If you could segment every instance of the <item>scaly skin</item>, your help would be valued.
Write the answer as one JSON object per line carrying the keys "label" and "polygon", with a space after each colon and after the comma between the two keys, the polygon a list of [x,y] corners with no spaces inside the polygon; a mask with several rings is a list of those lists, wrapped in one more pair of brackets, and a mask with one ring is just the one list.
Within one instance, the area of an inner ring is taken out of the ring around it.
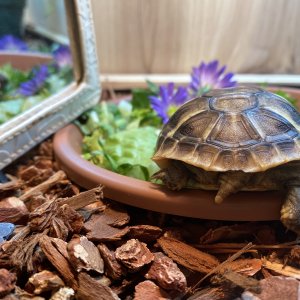
{"label": "scaly skin", "polygon": [[177,161],[174,161],[174,163],[170,165],[167,169],[163,169],[157,172],[153,175],[151,179],[154,180],[161,180],[165,186],[166,185],[170,190],[180,190],[185,187],[186,187],[188,180],[189,176],[189,172],[188,171],[183,165],[183,164]]}
{"label": "scaly skin", "polygon": [[281,220],[284,225],[289,229],[295,232],[299,235],[300,235],[300,185],[298,186],[290,186],[287,193],[284,204],[282,205],[281,212]]}

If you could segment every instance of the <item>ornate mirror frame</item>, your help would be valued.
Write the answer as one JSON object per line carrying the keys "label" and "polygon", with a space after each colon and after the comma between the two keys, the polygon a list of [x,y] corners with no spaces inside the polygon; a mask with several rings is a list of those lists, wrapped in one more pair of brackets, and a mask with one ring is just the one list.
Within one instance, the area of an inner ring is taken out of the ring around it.
{"label": "ornate mirror frame", "polygon": [[74,67],[74,81],[68,86],[61,91],[0,126],[0,170],[29,150],[62,127],[78,117],[81,113],[97,103],[100,95],[100,86],[98,66],[96,47],[91,9],[91,4],[89,0],[65,0],[67,16],[67,21],[72,55]]}

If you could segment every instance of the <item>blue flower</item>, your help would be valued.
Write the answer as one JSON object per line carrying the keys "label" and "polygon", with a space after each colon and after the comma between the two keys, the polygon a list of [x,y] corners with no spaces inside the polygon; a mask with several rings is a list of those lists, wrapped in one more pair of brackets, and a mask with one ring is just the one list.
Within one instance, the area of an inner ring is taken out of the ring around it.
{"label": "blue flower", "polygon": [[32,79],[29,80],[20,84],[20,86],[18,90],[19,94],[20,94],[24,96],[31,96],[37,93],[44,85],[47,78],[49,74],[48,67],[47,65],[42,65],[38,68],[33,70],[33,74]]}
{"label": "blue flower", "polygon": [[53,51],[54,60],[59,68],[70,67],[72,64],[72,59],[71,52],[69,47],[64,45],[60,45],[57,49]]}
{"label": "blue flower", "polygon": [[164,125],[168,120],[169,118],[178,108],[181,105],[187,100],[188,94],[186,87],[178,87],[176,91],[174,83],[170,83],[165,86],[159,86],[159,94],[156,96],[149,96],[150,101],[152,109],[156,111],[157,115],[161,118]]}
{"label": "blue flower", "polygon": [[28,47],[26,43],[22,40],[18,38],[11,35],[5,35],[0,38],[0,50],[20,51],[27,51],[28,49]]}
{"label": "blue flower", "polygon": [[203,62],[197,67],[192,68],[191,81],[189,88],[190,92],[193,97],[202,95],[212,89],[219,88],[233,87],[236,85],[236,81],[233,81],[232,79],[234,75],[233,73],[224,73],[227,66],[223,66],[218,69],[219,62],[216,60],[206,63]]}

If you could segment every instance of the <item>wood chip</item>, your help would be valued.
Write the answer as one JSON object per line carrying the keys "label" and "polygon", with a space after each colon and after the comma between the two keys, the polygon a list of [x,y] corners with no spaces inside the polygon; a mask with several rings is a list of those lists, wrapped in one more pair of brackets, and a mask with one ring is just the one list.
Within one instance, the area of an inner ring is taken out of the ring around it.
{"label": "wood chip", "polygon": [[74,237],[68,244],[67,248],[69,255],[70,260],[73,266],[77,272],[84,270],[89,271],[93,271],[102,274],[104,271],[104,263],[102,258],[97,247],[84,236],[79,237]]}
{"label": "wood chip", "polygon": [[147,245],[135,239],[130,239],[132,240],[129,240],[124,244],[116,249],[115,254],[117,259],[130,270],[130,271],[135,272],[142,268],[143,266],[148,264],[153,261],[154,257],[154,256],[147,247]]}
{"label": "wood chip", "polygon": [[34,287],[34,291],[33,292],[38,295],[45,292],[50,291],[55,291],[59,289],[64,286],[64,283],[60,277],[52,272],[51,272],[47,270],[43,270],[42,272],[36,273],[29,278],[29,283]]}
{"label": "wood chip", "polygon": [[[6,295],[3,299],[2,297],[2,300],[20,300],[20,298],[16,295],[11,293],[11,294]],[[41,299],[34,299],[37,300],[44,300],[44,298],[39,298]],[[26,298],[21,299],[24,300],[22,299],[26,300]]]}
{"label": "wood chip", "polygon": [[29,201],[26,205],[30,212],[32,212],[40,206],[49,200],[49,199],[44,196],[45,195],[41,193],[39,194],[34,195],[31,197],[31,201]]}
{"label": "wood chip", "polygon": [[237,294],[234,289],[228,289],[228,287],[226,286],[220,286],[216,287],[210,286],[211,287],[200,289],[186,300],[230,300],[234,299],[238,300],[238,296],[240,296],[240,290]]}
{"label": "wood chip", "polygon": [[255,230],[258,226],[257,224],[253,223],[246,223],[244,224],[236,224],[229,226],[224,226],[218,227],[214,229],[209,229],[200,239],[200,244],[206,244],[213,243],[219,241],[236,239],[237,238],[244,238],[249,236],[253,236]]}
{"label": "wood chip", "polygon": [[105,219],[106,224],[111,226],[114,227],[122,227],[130,222],[130,217],[127,212],[122,205],[111,204],[104,210],[103,215],[103,216]]}
{"label": "wood chip", "polygon": [[260,281],[261,291],[260,293],[255,293],[247,291],[241,295],[242,300],[281,300],[285,299],[292,300],[299,300],[299,294],[300,286],[299,281],[293,278],[288,277],[276,276],[271,277]]}
{"label": "wood chip", "polygon": [[51,297],[49,300],[70,300],[74,298],[75,293],[73,289],[67,287],[63,287],[58,290],[60,291],[55,292]]}
{"label": "wood chip", "polygon": [[115,256],[115,252],[111,250],[104,244],[100,244],[97,246],[100,252],[105,264],[105,274],[111,278],[117,280],[118,280],[124,275],[126,275],[126,271],[124,267],[118,262]]}
{"label": "wood chip", "polygon": [[164,252],[172,259],[177,263],[189,269],[202,273],[206,274],[213,270],[217,266],[220,264],[217,258],[211,255],[201,251],[193,247],[178,240],[172,238],[166,237],[162,237],[158,239],[158,243]]}
{"label": "wood chip", "polygon": [[97,281],[87,274],[83,272],[81,272],[78,276],[79,281],[79,285],[76,296],[76,299],[81,300],[87,300],[85,299],[94,300],[119,300],[120,298],[108,287],[104,285]]}
{"label": "wood chip", "polygon": [[23,201],[16,197],[7,197],[9,198],[5,198],[0,201],[0,222],[10,222],[16,224],[21,224],[25,223],[29,214],[28,210]]}
{"label": "wood chip", "polygon": [[16,275],[12,273],[5,269],[0,269],[0,297],[4,297],[4,296],[9,294],[15,287],[16,277]]}
{"label": "wood chip", "polygon": [[160,252],[156,252],[158,253],[154,253],[154,260],[145,276],[145,278],[155,281],[161,288],[168,290],[172,290],[182,292],[182,293],[186,291],[187,285],[186,279],[184,275],[173,261],[168,257]]}
{"label": "wood chip", "polygon": [[34,187],[27,191],[22,195],[20,196],[20,200],[24,201],[25,202],[29,200],[30,200],[31,196],[42,193],[44,193],[56,184],[61,181],[65,179],[66,179],[66,174],[62,171],[60,170],[54,174],[47,180]]}
{"label": "wood chip", "polygon": [[78,187],[70,181],[68,181],[63,188],[59,187],[58,186],[58,190],[55,191],[55,196],[60,199],[61,198],[63,199],[72,197],[80,194],[80,191]]}
{"label": "wood chip", "polygon": [[128,227],[123,228],[119,228],[113,227],[107,224],[107,219],[105,214],[103,213],[99,213],[101,214],[96,214],[92,215],[90,219],[84,224],[84,228],[87,233],[86,235],[89,240],[97,242],[113,241],[117,241],[119,240],[128,233]]}
{"label": "wood chip", "polygon": [[266,259],[263,259],[262,262],[263,267],[264,267],[269,270],[271,270],[277,273],[278,274],[294,278],[300,280],[300,270],[296,268],[288,266],[285,266],[284,264],[277,262],[272,262]]}
{"label": "wood chip", "polygon": [[56,218],[58,218],[62,220],[67,227],[70,232],[74,234],[75,233],[79,233],[83,227],[84,223],[83,222],[83,218],[75,209],[70,206],[66,204],[62,205],[61,204],[59,208],[57,211]]}
{"label": "wood chip", "polygon": [[76,289],[77,287],[77,283],[71,266],[64,256],[60,253],[55,246],[55,240],[52,239],[47,236],[43,236],[40,240],[39,242],[40,246],[42,249],[47,258],[60,274],[65,281],[71,288]]}
{"label": "wood chip", "polygon": [[33,164],[21,169],[18,174],[18,177],[24,181],[28,181],[35,177],[36,177],[41,174],[42,173],[40,173],[42,169],[35,166],[37,165]]}
{"label": "wood chip", "polygon": [[157,286],[156,284],[149,280],[146,280],[136,285],[135,289],[134,300],[166,300],[171,299],[168,294]]}
{"label": "wood chip", "polygon": [[157,239],[162,235],[162,230],[160,227],[148,225],[138,225],[134,226],[130,226],[129,229],[128,236],[131,238],[140,240],[140,241],[148,243],[153,242]]}
{"label": "wood chip", "polygon": [[59,199],[60,206],[61,205],[67,204],[71,207],[76,210],[84,207],[90,204],[96,202],[100,202],[104,207],[104,203],[102,202],[103,196],[103,186],[99,186],[97,187],[92,189],[71,197],[63,199],[64,198]]}
{"label": "wood chip", "polygon": [[254,275],[261,270],[262,266],[262,262],[261,259],[238,259],[236,260],[228,263],[222,266],[218,272],[223,273],[229,270],[232,271],[237,272],[237,273],[249,276],[253,276]]}
{"label": "wood chip", "polygon": [[67,242],[63,241],[62,239],[56,238],[51,238],[51,242],[59,252],[65,259],[69,261],[70,260],[68,251],[67,250]]}
{"label": "wood chip", "polygon": [[37,167],[36,165],[32,165],[30,166],[29,166],[20,171],[19,175],[21,179],[25,182],[27,186],[33,186],[37,185],[46,180],[54,174],[54,172],[52,168],[45,169],[43,168]]}
{"label": "wood chip", "polygon": [[[255,293],[260,293],[261,289],[259,281],[251,277],[246,276],[232,271],[227,271],[219,275],[218,275],[211,280],[218,283],[222,282],[222,279],[224,279],[228,281],[232,284],[245,290],[248,290]],[[219,276],[223,277],[220,280],[216,278],[217,277],[219,277]]]}
{"label": "wood chip", "polygon": [[31,230],[34,232],[36,231],[39,232],[51,227],[52,226],[57,227],[58,231],[65,232],[60,235],[67,236],[68,232],[68,230],[66,226],[65,226],[61,220],[59,224],[58,223],[59,227],[55,225],[60,221],[58,221],[53,224],[53,220],[56,216],[59,209],[59,206],[56,199],[49,200],[44,203],[39,207],[29,214],[29,222],[28,224]]}
{"label": "wood chip", "polygon": [[118,282],[114,285],[111,286],[111,288],[114,292],[116,294],[119,296],[119,295],[123,295],[133,290],[136,285],[141,281],[141,274],[137,273],[129,273],[128,271],[126,278],[123,278],[120,284]]}
{"label": "wood chip", "polygon": [[30,273],[33,272],[37,270],[37,266],[34,263],[33,259],[33,255],[36,250],[37,245],[38,245],[41,238],[45,236],[45,233],[39,233],[31,235],[30,235],[23,240],[14,243],[15,245],[15,249],[11,255],[10,258],[11,263],[16,269],[21,271],[25,268],[29,274]]}
{"label": "wood chip", "polygon": [[15,179],[4,183],[0,183],[0,195],[4,193],[4,192],[11,191],[15,191],[22,186],[23,182],[24,181],[17,179]]}
{"label": "wood chip", "polygon": [[39,145],[38,150],[38,154],[44,158],[49,158],[50,160],[53,156],[53,146],[52,139],[48,139]]}
{"label": "wood chip", "polygon": [[17,296],[17,299],[26,300],[47,300],[44,297],[38,296],[28,292],[24,290],[17,286],[16,286],[15,290],[14,295]]}
{"label": "wood chip", "polygon": [[65,239],[71,233],[78,233],[83,226],[83,217],[72,208],[66,204],[61,206],[57,199],[52,199],[54,200],[49,200],[29,214],[29,225],[32,231],[40,231],[44,230],[48,228],[50,231],[50,235],[58,238]]}

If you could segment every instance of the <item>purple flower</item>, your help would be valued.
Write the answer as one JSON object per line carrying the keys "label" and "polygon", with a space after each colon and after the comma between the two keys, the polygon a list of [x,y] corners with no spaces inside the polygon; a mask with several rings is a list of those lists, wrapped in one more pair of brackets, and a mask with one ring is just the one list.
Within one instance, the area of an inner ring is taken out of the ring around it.
{"label": "purple flower", "polygon": [[188,94],[186,87],[180,87],[176,90],[174,87],[174,83],[170,83],[165,86],[159,86],[159,94],[156,96],[149,96],[150,101],[152,109],[156,111],[157,115],[161,118],[164,124],[168,121],[169,117],[176,111],[178,107],[184,103],[187,99]]}
{"label": "purple flower", "polygon": [[60,45],[57,49],[53,51],[54,60],[59,68],[63,68],[67,66],[71,66],[72,64],[72,59],[71,52],[69,47],[64,45]]}
{"label": "purple flower", "polygon": [[18,91],[21,95],[26,96],[31,96],[37,93],[43,86],[49,73],[48,70],[48,66],[46,65],[42,65],[38,68],[33,70],[33,75],[32,79],[29,80],[20,84]]}
{"label": "purple flower", "polygon": [[199,96],[207,92],[212,89],[219,88],[233,87],[236,85],[236,81],[233,81],[232,78],[235,75],[232,73],[224,73],[227,66],[223,66],[218,69],[219,62],[216,60],[206,63],[202,62],[198,67],[193,67],[191,77],[191,82],[189,86],[190,91],[192,96]]}
{"label": "purple flower", "polygon": [[27,51],[28,49],[28,47],[26,43],[22,40],[18,38],[11,35],[5,35],[0,38],[0,50],[4,50],[19,51]]}

